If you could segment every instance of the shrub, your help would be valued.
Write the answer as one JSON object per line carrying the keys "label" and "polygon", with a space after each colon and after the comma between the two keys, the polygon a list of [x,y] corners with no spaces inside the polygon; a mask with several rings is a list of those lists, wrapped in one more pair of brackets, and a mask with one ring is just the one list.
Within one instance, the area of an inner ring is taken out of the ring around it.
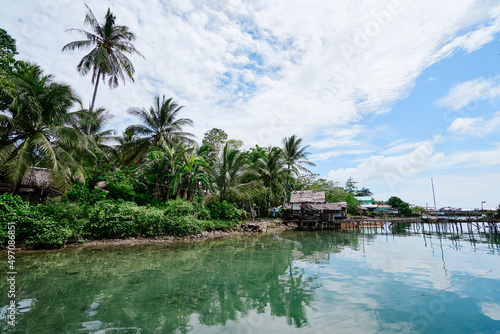
{"label": "shrub", "polygon": [[30,213],[30,204],[27,202],[22,200],[21,196],[6,194],[0,195],[0,243],[4,245],[7,241],[8,237],[7,230],[8,232],[7,226],[10,221],[16,223],[16,241],[21,242],[20,234],[24,231],[23,226],[26,214]]}
{"label": "shrub", "polygon": [[58,222],[40,217],[37,219],[33,220],[30,225],[30,235],[26,238],[25,243],[28,245],[38,248],[45,248],[62,247],[73,234],[73,231],[69,228],[63,226]]}
{"label": "shrub", "polygon": [[68,199],[84,204],[89,205],[93,205],[97,202],[106,198],[107,194],[106,192],[99,189],[95,189],[91,190],[85,185],[81,185],[75,184],[67,193]]}
{"label": "shrub", "polygon": [[183,216],[192,215],[194,212],[194,205],[190,202],[186,201],[182,199],[179,198],[175,200],[169,200],[165,202],[162,206],[165,212],[165,215],[170,216],[175,216],[179,217]]}
{"label": "shrub", "polygon": [[192,234],[200,233],[203,229],[203,221],[198,220],[195,216],[191,215],[187,216],[181,216],[183,217],[175,216],[167,216],[167,232],[170,234],[181,236]]}
{"label": "shrub", "polygon": [[133,184],[130,178],[121,170],[111,172],[107,173],[105,177],[106,187],[108,191],[108,197],[116,199],[122,199],[126,201],[133,201],[136,195]]}
{"label": "shrub", "polygon": [[219,202],[213,201],[209,203],[208,202],[207,207],[210,213],[211,218],[216,220],[231,221],[238,221],[242,219],[245,219],[248,215],[246,211],[238,209],[231,204],[225,201]]}
{"label": "shrub", "polygon": [[87,204],[83,204],[72,202],[58,198],[48,199],[45,203],[37,205],[38,212],[44,217],[50,217],[51,219],[60,223],[62,227],[70,229],[72,233],[71,237],[75,237],[81,240],[85,233],[84,228],[88,225],[89,207]]}

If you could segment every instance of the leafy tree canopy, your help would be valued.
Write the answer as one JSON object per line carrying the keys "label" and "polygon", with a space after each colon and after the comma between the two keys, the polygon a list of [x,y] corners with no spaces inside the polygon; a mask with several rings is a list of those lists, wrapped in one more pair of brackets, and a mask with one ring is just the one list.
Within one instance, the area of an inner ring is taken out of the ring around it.
{"label": "leafy tree canopy", "polygon": [[367,188],[364,187],[362,188],[356,192],[355,196],[371,196],[374,194]]}
{"label": "leafy tree canopy", "polygon": [[394,196],[391,196],[387,202],[387,203],[393,207],[393,208],[398,209],[399,213],[403,215],[410,215],[412,212],[410,208],[408,203],[405,202],[398,197]]}

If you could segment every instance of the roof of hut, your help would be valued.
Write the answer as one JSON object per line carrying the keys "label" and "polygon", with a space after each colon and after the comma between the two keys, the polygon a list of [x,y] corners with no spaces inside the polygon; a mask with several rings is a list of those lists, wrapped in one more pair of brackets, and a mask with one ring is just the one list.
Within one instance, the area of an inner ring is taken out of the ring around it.
{"label": "roof of hut", "polygon": [[325,191],[309,190],[306,190],[302,191],[293,191],[291,194],[290,199],[290,203],[325,203],[326,201],[326,195]]}
{"label": "roof of hut", "polygon": [[[21,188],[48,188],[53,186],[51,171],[48,169],[35,167],[31,167],[26,173],[23,178],[21,182]],[[0,175],[0,188],[4,189],[4,190],[15,186],[13,184],[5,175]]]}
{"label": "roof of hut", "polygon": [[324,210],[333,211],[342,210],[342,208],[347,208],[347,202],[338,202],[334,203],[327,203],[315,204],[311,204],[312,208],[315,210]]}
{"label": "roof of hut", "polygon": [[22,180],[21,185],[23,186],[39,188],[47,188],[52,186],[52,181],[51,170],[43,168],[33,167],[26,173]]}

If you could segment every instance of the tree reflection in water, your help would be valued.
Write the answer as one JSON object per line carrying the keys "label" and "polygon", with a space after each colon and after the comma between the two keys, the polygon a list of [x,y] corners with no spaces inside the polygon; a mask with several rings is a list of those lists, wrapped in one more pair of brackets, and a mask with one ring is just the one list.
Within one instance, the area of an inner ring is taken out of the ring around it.
{"label": "tree reflection in water", "polygon": [[[225,325],[230,321],[245,317],[253,310],[259,313],[269,313],[273,316],[286,318],[290,326],[300,327],[307,323],[306,310],[314,299],[314,290],[319,287],[314,274],[307,274],[303,268],[294,265],[294,261],[299,260],[318,262],[328,260],[328,255],[345,247],[358,247],[358,237],[352,233],[317,235],[317,239],[311,243],[311,232],[287,233],[284,237],[269,235],[254,237],[232,238],[192,244],[86,248],[21,255],[18,260],[18,285],[19,299],[32,298],[37,300],[30,311],[20,315],[17,331],[38,333],[71,332],[88,329],[122,328],[124,332],[134,332],[138,327],[144,332],[189,332],[193,321],[208,326]],[[2,305],[6,305],[6,285],[2,282],[1,291]]]}

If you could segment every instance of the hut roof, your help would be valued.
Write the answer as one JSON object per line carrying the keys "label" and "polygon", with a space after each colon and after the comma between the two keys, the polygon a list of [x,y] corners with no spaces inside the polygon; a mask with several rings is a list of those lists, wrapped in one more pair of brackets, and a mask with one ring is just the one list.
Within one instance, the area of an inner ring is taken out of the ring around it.
{"label": "hut roof", "polygon": [[310,190],[307,190],[303,191],[293,191],[291,194],[290,199],[290,203],[325,203],[326,201],[326,195],[325,191]]}
{"label": "hut roof", "polygon": [[52,181],[51,170],[43,168],[33,167],[26,173],[22,180],[21,185],[23,186],[39,188],[47,188],[52,186]]}
{"label": "hut roof", "polygon": [[312,208],[316,210],[324,210],[333,211],[342,210],[342,208],[347,208],[347,202],[338,202],[334,203],[327,203],[315,204],[311,204]]}

